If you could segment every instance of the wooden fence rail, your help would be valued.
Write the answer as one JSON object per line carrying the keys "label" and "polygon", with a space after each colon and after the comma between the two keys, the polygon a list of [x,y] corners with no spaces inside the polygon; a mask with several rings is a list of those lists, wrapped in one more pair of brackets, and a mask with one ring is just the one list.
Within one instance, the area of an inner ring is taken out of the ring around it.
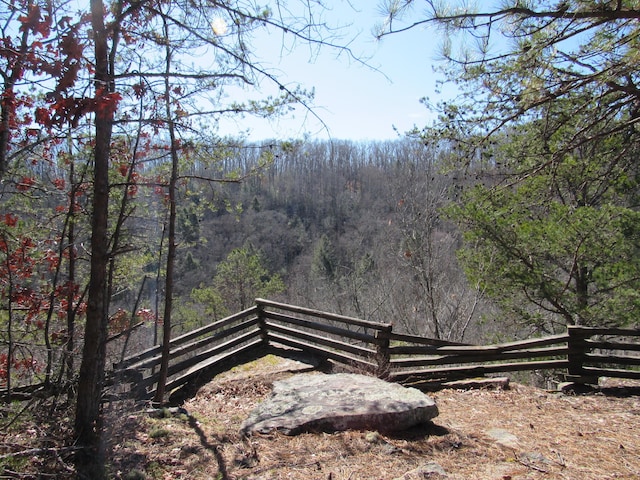
{"label": "wooden fence rail", "polygon": [[[384,376],[386,353],[388,346],[388,335],[392,329],[392,324],[381,324],[350,317],[328,313],[306,308],[293,306],[257,298],[257,304],[263,318],[267,341],[310,352],[324,358],[332,360],[358,370],[374,373],[380,376]],[[298,315],[293,317],[292,312]],[[319,323],[318,318],[324,321]]]}
{"label": "wooden fence rail", "polygon": [[[170,359],[166,389],[170,391],[184,385],[217,365],[239,356],[243,353],[253,349],[263,343],[262,332],[258,316],[258,307],[254,306],[229,317],[176,337],[170,341]],[[161,359],[161,346],[156,346],[131,356],[114,365],[111,383],[130,382],[137,398],[151,398],[156,390],[158,377],[157,372]]]}
{"label": "wooden fence rail", "polygon": [[[542,370],[547,369],[566,369],[569,365],[567,358],[569,350],[567,344],[569,338],[566,334],[543,338],[486,346],[445,344],[438,342],[432,345],[423,345],[425,339],[413,338],[406,336],[396,336],[392,334],[391,338],[403,341],[400,346],[389,347],[390,363],[389,380],[412,384],[433,383],[502,372]],[[410,344],[419,343],[423,344],[418,347]]]}
{"label": "wooden fence rail", "polygon": [[640,379],[640,337],[640,329],[600,328],[592,328],[573,326],[568,326],[568,333],[569,338],[568,369],[569,376],[592,378],[603,376],[636,379]]}
{"label": "wooden fence rail", "polygon": [[[640,329],[610,329],[570,326],[564,334],[487,346],[472,345],[394,333],[392,324],[382,324],[257,298],[256,306],[171,340],[168,391],[192,381],[223,362],[240,362],[241,354],[263,347],[265,352],[271,347],[285,347],[303,351],[359,371],[367,372],[393,381],[415,385],[423,385],[502,372],[542,370],[554,370],[567,373],[570,378],[589,382],[600,376],[640,379]],[[160,347],[156,346],[125,359],[114,366],[114,372],[134,385],[140,398],[153,394],[157,377],[156,370],[160,362]]]}

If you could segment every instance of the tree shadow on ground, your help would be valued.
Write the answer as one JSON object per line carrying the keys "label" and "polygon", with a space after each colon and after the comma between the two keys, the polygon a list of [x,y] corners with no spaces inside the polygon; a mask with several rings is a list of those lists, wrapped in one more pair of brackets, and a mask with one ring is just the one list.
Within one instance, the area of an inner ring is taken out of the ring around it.
{"label": "tree shadow on ground", "polygon": [[212,443],[204,432],[196,418],[189,414],[187,414],[188,422],[189,426],[194,430],[198,437],[202,446],[213,454],[218,466],[219,476],[220,480],[228,480],[232,477],[229,477],[227,466],[224,458],[222,454],[222,446],[225,442],[229,442],[229,438],[215,438],[216,443]]}

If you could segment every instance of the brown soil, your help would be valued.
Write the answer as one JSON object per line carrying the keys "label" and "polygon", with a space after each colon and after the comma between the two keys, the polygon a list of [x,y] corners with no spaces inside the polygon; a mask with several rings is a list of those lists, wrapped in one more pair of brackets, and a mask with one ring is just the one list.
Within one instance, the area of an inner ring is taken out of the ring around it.
{"label": "brown soil", "polygon": [[[370,432],[311,433],[289,437],[277,433],[243,438],[238,433],[242,422],[256,405],[269,395],[273,380],[292,374],[281,371],[280,360],[268,357],[217,377],[183,405],[186,412],[154,418],[142,412],[125,414],[114,410],[112,470],[114,478],[193,479],[395,479],[418,467],[435,464],[447,477],[433,474],[429,478],[468,479],[640,479],[640,396],[564,395],[517,384],[506,390],[444,390],[431,394],[441,411],[434,423],[394,436]],[[423,475],[405,478],[428,478]]]}

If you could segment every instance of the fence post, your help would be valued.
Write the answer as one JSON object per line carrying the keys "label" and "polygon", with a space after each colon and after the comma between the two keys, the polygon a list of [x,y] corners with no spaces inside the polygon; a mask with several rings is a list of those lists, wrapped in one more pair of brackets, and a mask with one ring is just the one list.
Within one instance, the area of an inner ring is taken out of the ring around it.
{"label": "fence post", "polygon": [[382,329],[376,330],[375,337],[377,341],[376,348],[376,356],[377,370],[376,374],[378,378],[384,379],[388,378],[390,371],[390,334],[392,330],[392,325],[388,325]]}
{"label": "fence post", "polygon": [[269,342],[267,326],[266,324],[264,310],[264,305],[257,298],[256,300],[257,316],[257,320],[258,326],[260,330],[260,335],[263,343],[265,347],[269,347]]}
{"label": "fence post", "polygon": [[568,363],[569,361],[568,372],[569,376],[574,377],[583,377],[584,375],[583,367],[585,351],[584,332],[580,326],[572,325],[567,326],[568,332]]}

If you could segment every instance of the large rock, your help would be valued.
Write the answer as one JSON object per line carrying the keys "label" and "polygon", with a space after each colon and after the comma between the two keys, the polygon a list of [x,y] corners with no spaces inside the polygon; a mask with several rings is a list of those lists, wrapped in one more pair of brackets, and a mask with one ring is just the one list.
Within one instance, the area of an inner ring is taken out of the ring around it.
{"label": "large rock", "polygon": [[354,374],[300,374],[274,383],[272,396],[257,407],[243,424],[242,431],[246,435],[255,432],[264,433],[275,430],[290,435],[311,431],[372,430],[387,431],[401,431],[430,420],[438,415],[437,406],[431,398],[414,388],[408,388],[372,377]]}

